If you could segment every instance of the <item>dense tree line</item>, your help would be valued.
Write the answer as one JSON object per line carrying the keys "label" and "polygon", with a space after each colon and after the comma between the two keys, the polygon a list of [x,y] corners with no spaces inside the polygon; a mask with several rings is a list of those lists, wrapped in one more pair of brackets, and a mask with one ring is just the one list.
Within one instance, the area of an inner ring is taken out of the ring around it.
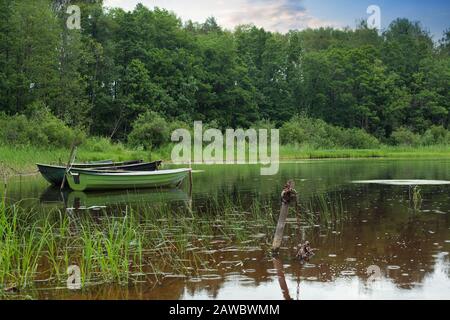
{"label": "dense tree line", "polygon": [[450,31],[445,32],[441,41],[435,42],[419,23],[397,18],[382,35],[362,24],[356,29],[337,30],[332,28],[310,29],[279,34],[249,25],[238,26],[233,32],[221,28],[212,17],[203,23],[183,22],[174,14],[163,9],[151,10],[140,4],[131,13],[118,8],[106,9],[100,1],[71,1],[80,6],[82,15],[81,30],[67,30],[65,8],[59,9],[49,0],[0,0],[0,111],[9,116],[22,115],[29,117],[49,112],[72,127],[82,128],[92,135],[101,135],[124,141],[136,120],[157,113],[170,122],[200,120],[212,122],[220,127],[247,127],[266,120],[279,128],[296,115],[306,115],[339,127],[363,129],[381,140],[390,138],[393,132],[403,127],[421,135],[433,126],[448,128],[450,117]]}

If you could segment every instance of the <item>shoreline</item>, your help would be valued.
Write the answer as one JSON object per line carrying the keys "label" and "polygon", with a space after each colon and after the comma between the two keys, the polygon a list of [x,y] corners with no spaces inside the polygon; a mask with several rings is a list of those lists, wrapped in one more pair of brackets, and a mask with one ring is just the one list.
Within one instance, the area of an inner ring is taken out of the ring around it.
{"label": "shoreline", "polygon": [[[354,149],[318,150],[297,148],[290,146],[280,146],[280,162],[292,161],[319,160],[328,160],[385,159],[450,159],[450,147],[444,146],[436,146],[415,148],[395,147],[389,147],[377,149]],[[22,147],[16,148],[9,146],[0,145],[0,175],[23,174],[27,174],[34,173],[36,169],[35,163],[55,163],[67,157],[69,150],[63,149],[42,149],[34,147]],[[152,151],[130,150],[123,147],[118,153],[112,144],[111,150],[86,150],[81,147],[77,156],[77,161],[81,162],[107,159],[111,159],[115,161],[124,161],[132,159],[141,159],[146,161],[150,161],[162,159],[166,163],[171,163],[168,148]]]}

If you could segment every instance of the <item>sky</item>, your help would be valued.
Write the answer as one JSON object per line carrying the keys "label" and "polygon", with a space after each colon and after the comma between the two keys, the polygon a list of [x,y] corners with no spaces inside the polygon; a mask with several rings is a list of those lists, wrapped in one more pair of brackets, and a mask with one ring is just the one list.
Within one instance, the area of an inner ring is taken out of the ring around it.
{"label": "sky", "polygon": [[179,0],[104,0],[104,4],[109,7],[120,7],[126,10],[132,10],[139,2],[150,8],[155,6],[172,11],[184,21],[191,20],[198,22],[204,22],[209,16],[214,16],[221,26],[231,30],[239,24],[253,24],[271,31],[286,32],[292,29],[316,28],[329,26],[339,28],[347,27],[354,28],[360,20],[368,18],[367,8],[371,5],[376,5],[380,8],[381,18],[381,30],[386,29],[393,20],[399,17],[421,22],[423,26],[434,36],[434,40],[439,40],[442,36],[444,30],[450,28],[450,0],[444,0],[311,0]]}

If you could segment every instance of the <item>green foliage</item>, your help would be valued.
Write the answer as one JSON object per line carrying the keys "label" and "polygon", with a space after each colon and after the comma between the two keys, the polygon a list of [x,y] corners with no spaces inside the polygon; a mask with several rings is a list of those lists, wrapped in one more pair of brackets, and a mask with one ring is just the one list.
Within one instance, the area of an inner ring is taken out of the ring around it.
{"label": "green foliage", "polygon": [[83,150],[85,150],[91,152],[109,152],[114,153],[112,152],[120,153],[124,152],[126,148],[120,143],[117,143],[113,144],[110,139],[103,137],[90,137],[82,146]]}
{"label": "green foliage", "polygon": [[321,120],[314,119],[303,116],[295,116],[288,122],[283,125],[280,132],[282,144],[296,144],[320,149],[333,148],[363,149],[376,148],[379,146],[379,141],[374,137],[363,130],[359,129],[344,129],[330,125]]}
{"label": "green foliage", "polygon": [[169,129],[167,121],[159,114],[153,111],[148,111],[143,114],[139,116],[137,120],[133,124],[133,129],[128,137],[128,141],[131,146],[136,147],[142,147],[146,150],[150,150],[153,148],[157,148],[161,146],[169,141]]}
{"label": "green foliage", "polygon": [[354,128],[352,129],[342,129],[343,135],[343,139],[341,143],[344,148],[359,149],[364,149],[379,148],[380,144],[377,138],[369,134],[365,131],[361,129]]}
{"label": "green foliage", "polygon": [[432,126],[431,128],[427,130],[421,138],[421,141],[422,145],[428,146],[433,145],[450,145],[450,131],[445,129],[441,126]]}
{"label": "green foliage", "polygon": [[400,146],[418,146],[420,143],[420,136],[414,133],[410,130],[406,128],[402,127],[393,132],[391,136],[391,142],[393,145]]}
{"label": "green foliage", "polygon": [[45,108],[35,112],[29,117],[24,115],[4,116],[0,119],[0,143],[17,146],[24,145],[32,145],[46,148],[50,146],[55,148],[64,147],[68,147],[74,142],[78,144],[82,143],[86,137],[83,131],[69,128],[66,124],[54,116],[49,110]]}
{"label": "green foliage", "polygon": [[[100,1],[77,1],[83,12],[81,30],[68,30],[65,25],[67,15],[64,9],[52,9],[50,0],[30,1],[0,1],[0,111],[11,117],[11,123],[5,123],[1,130],[3,139],[9,143],[64,146],[77,135],[80,127],[90,135],[103,136],[147,149],[159,147],[169,142],[169,132],[199,119],[222,129],[227,127],[262,128],[282,127],[286,135],[281,137],[285,143],[307,144],[313,147],[332,147],[359,148],[376,147],[379,141],[391,141],[396,144],[447,144],[448,138],[442,130],[448,130],[450,121],[450,32],[446,30],[440,42],[435,44],[422,24],[398,18],[380,35],[362,22],[355,30],[326,28],[295,30],[282,34],[251,26],[238,26],[234,32],[223,30],[212,16],[203,23],[183,22],[174,13],[158,8],[150,9],[139,3],[131,12],[116,8],[106,9]],[[291,119],[296,114],[305,114],[317,120]],[[41,110],[43,105],[49,107],[44,115],[34,114],[34,109]],[[161,115],[152,120],[151,112]],[[402,131],[401,127],[410,128],[411,132]],[[42,122],[38,129],[34,121]]]}

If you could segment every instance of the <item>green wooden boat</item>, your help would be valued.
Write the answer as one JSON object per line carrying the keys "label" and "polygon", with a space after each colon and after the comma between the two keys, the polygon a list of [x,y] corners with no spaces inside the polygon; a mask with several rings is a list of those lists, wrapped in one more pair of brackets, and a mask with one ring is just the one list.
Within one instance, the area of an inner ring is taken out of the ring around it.
{"label": "green wooden boat", "polygon": [[182,169],[164,170],[157,171],[135,172],[113,172],[85,171],[75,172],[69,171],[66,175],[66,179],[71,189],[75,191],[100,190],[129,189],[150,188],[176,186],[182,182],[186,177],[190,173],[191,169],[187,168]]}
{"label": "green wooden boat", "polygon": [[[78,171],[92,170],[111,171],[121,170],[126,171],[153,171],[157,169],[160,165],[162,161],[158,161],[147,163],[145,163],[140,160],[125,162],[113,163],[99,163],[95,165],[91,164],[76,164],[72,165],[73,172]],[[47,181],[53,185],[60,186],[63,180],[66,171],[66,167],[62,166],[49,165],[45,164],[36,164],[40,173]]]}

